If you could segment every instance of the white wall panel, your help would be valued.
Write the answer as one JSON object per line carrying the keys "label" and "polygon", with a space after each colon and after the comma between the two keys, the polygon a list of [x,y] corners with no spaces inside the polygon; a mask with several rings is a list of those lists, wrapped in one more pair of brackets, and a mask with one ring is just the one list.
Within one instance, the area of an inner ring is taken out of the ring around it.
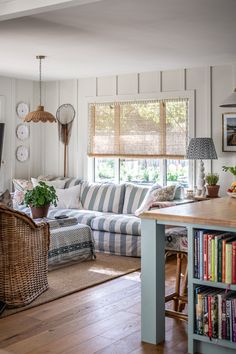
{"label": "white wall panel", "polygon": [[137,94],[138,92],[138,74],[128,74],[126,75],[119,75],[118,78],[118,95]]}
{"label": "white wall panel", "polygon": [[107,96],[114,95],[116,94],[117,84],[116,76],[104,76],[106,77],[101,77],[97,78],[97,96]]}
{"label": "white wall panel", "polygon": [[220,108],[219,106],[224,99],[231,93],[233,73],[232,67],[227,65],[228,66],[219,66],[213,67],[212,74],[212,97],[213,107],[212,111],[213,115],[212,124],[212,128],[214,140],[218,156],[218,160],[213,160],[213,171],[218,172],[220,176],[221,194],[223,194],[229,186],[231,182],[236,179],[230,174],[223,172],[221,167],[224,165],[232,166],[236,165],[236,152],[222,152],[222,113],[229,112],[235,112],[236,110],[233,108]]}
{"label": "white wall panel", "polygon": [[149,93],[160,92],[160,72],[158,71],[153,71],[155,72],[150,72],[140,73],[139,76],[139,93]]}
{"label": "white wall panel", "polygon": [[[42,133],[43,147],[42,145],[43,155],[42,161],[43,169],[42,174],[55,174],[56,170],[58,172],[56,174],[61,174],[60,165],[60,151],[58,141],[58,128],[57,123],[52,123],[49,122],[45,123],[39,123],[41,126],[43,134]],[[47,82],[44,84],[45,90],[45,97],[44,102],[45,106],[45,110],[55,115],[58,107],[58,94],[59,96],[58,82]]]}
{"label": "white wall panel", "polygon": [[97,93],[96,78],[94,77],[90,78],[83,78],[79,80],[79,88],[82,93],[83,91],[83,96],[86,97],[91,97],[96,96]]}
{"label": "white wall panel", "polygon": [[179,69],[181,70],[174,70],[162,71],[161,78],[161,87],[163,92],[166,91],[177,91],[184,90],[185,86],[184,69]]}

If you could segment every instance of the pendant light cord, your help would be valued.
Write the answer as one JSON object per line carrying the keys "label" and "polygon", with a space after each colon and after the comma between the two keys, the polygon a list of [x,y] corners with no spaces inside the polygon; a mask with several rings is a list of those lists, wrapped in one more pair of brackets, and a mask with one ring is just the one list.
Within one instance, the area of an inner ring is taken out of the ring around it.
{"label": "pendant light cord", "polygon": [[37,55],[36,58],[37,59],[39,60],[39,91],[40,105],[41,107],[42,101],[42,86],[41,88],[42,80],[42,59],[45,59],[45,56],[43,55]]}

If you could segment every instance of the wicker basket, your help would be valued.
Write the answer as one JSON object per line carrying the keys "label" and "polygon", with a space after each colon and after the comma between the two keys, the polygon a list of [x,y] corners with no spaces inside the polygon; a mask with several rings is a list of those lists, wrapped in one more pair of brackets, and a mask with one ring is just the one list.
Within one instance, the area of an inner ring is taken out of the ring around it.
{"label": "wicker basket", "polygon": [[26,305],[33,301],[37,297],[48,288],[48,282],[47,278],[48,270],[49,228],[47,223],[36,224],[32,219],[25,214],[14,210],[0,204],[0,300],[4,300],[9,307],[18,307]]}

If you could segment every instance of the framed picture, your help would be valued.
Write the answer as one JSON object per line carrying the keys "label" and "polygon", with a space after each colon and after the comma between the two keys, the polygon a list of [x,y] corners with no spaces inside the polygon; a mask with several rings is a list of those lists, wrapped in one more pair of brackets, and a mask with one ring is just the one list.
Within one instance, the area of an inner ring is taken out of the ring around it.
{"label": "framed picture", "polygon": [[229,113],[223,113],[222,120],[222,150],[226,152],[235,152],[236,150],[236,113],[231,112]]}

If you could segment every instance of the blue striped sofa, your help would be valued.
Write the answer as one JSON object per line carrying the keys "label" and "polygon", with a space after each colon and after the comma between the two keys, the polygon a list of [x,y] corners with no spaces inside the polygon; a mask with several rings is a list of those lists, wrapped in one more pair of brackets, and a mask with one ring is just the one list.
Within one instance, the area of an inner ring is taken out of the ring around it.
{"label": "blue striped sofa", "polygon": [[[124,184],[104,183],[91,183],[74,178],[66,181],[65,188],[71,187],[75,185],[80,185],[80,191],[79,195],[81,207],[80,209],[63,209],[53,208],[49,210],[49,218],[65,214],[72,217],[76,217],[79,223],[90,226],[95,242],[95,247],[96,251],[126,256],[140,257],[141,253],[141,220],[137,217],[134,214],[141,204],[149,188],[145,186],[139,186],[128,183]],[[186,233],[182,228],[181,235],[175,230],[172,237],[171,230],[167,230],[166,237],[167,249],[183,250],[186,244]],[[182,236],[181,238],[176,236]]]}

